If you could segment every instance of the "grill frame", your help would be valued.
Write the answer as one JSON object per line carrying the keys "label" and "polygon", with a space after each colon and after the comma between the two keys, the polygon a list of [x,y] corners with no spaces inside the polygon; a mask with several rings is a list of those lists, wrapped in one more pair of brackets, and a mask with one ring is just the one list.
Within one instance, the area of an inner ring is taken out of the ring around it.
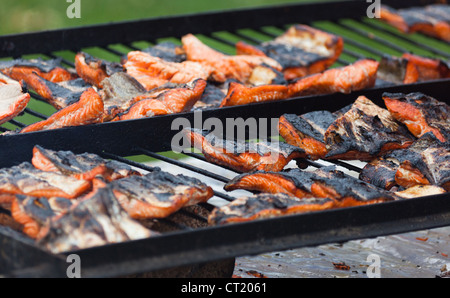
{"label": "grill frame", "polygon": [[[208,227],[170,232],[152,238],[91,248],[58,255],[52,254],[38,247],[29,239],[11,229],[0,226],[0,250],[5,257],[0,258],[0,275],[15,276],[66,276],[67,263],[66,256],[71,253],[79,254],[83,263],[82,274],[86,277],[107,277],[146,272],[179,266],[219,260],[245,255],[373,237],[450,225],[450,205],[449,194],[416,199],[317,212],[218,227]],[[167,36],[180,37],[187,33],[200,33],[208,35],[225,28],[230,31],[244,28],[259,28],[265,25],[280,26],[301,20],[305,23],[320,20],[335,20],[345,17],[351,18],[365,13],[368,4],[364,1],[340,1],[294,5],[289,5],[153,19],[5,36],[0,36],[0,57],[15,57],[39,52],[52,58],[54,51],[99,46],[118,55],[109,45],[118,42],[127,44],[151,36],[153,40]],[[117,159],[145,152],[149,154],[169,150],[171,137],[177,132],[170,129],[172,121],[180,116],[194,122],[194,112],[68,128],[17,135],[1,136],[0,153],[8,158],[0,158],[0,167],[9,167],[31,159],[32,147],[37,144],[53,150],[70,150],[76,153],[90,152]],[[202,111],[203,118],[216,117],[222,120],[231,117],[252,117],[273,118],[294,110],[299,114],[320,109],[335,111],[353,102],[358,95],[365,95],[383,107],[381,96],[382,92],[421,92],[440,99],[445,99],[450,87],[449,79],[391,87],[378,87],[349,94],[335,94],[294,98],[286,100]],[[436,1],[409,1],[408,6],[429,4]],[[389,5],[399,8],[404,6],[404,1],[390,1]],[[114,138],[118,131],[122,132],[120,141]],[[224,194],[216,192],[216,196],[233,199]],[[142,36],[143,28],[153,28]],[[231,24],[224,20],[238,20]],[[169,29],[158,31],[158,26]],[[30,43],[37,45],[31,49]]]}

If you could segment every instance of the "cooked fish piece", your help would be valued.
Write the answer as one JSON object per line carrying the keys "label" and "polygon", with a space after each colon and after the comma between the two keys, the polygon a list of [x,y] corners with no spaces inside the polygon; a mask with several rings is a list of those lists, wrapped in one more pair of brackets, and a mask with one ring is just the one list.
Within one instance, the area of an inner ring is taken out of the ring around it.
{"label": "cooked fish piece", "polygon": [[328,111],[315,111],[301,115],[289,114],[285,114],[280,117],[279,124],[279,132],[280,134],[288,144],[302,148],[307,154],[307,158],[314,160],[324,158],[328,152],[326,147],[324,135],[329,126],[337,119],[336,115]]}
{"label": "cooked fish piece", "polygon": [[54,253],[60,253],[104,245],[113,243],[117,243],[146,238],[158,235],[159,234],[146,228],[130,217],[127,213],[120,205],[109,187],[104,187],[97,190],[95,194],[86,199],[82,199],[73,205],[67,212],[60,216],[53,218],[49,223],[42,227],[37,239],[37,244],[45,248]]}
{"label": "cooked fish piece", "polygon": [[65,198],[55,197],[48,198],[44,197],[36,197],[32,196],[16,195],[11,207],[11,214],[14,220],[21,224],[23,227],[23,232],[31,238],[36,238],[44,225],[48,224],[53,217],[66,213],[72,205],[73,201]]}
{"label": "cooked fish piece", "polygon": [[103,88],[99,92],[104,103],[104,113],[103,122],[109,121],[115,117],[116,115],[125,111],[132,105],[141,99],[147,96],[147,90],[135,79],[125,72],[119,72],[113,74],[102,81]]}
{"label": "cooked fish piece", "polygon": [[133,218],[139,219],[158,218],[164,218],[184,207],[206,202],[213,196],[213,192],[212,188],[203,183],[198,179],[182,175],[173,175],[169,173],[161,171],[155,171],[142,176],[132,176],[114,181],[110,184],[114,194],[121,205],[128,213]]}
{"label": "cooked fish piece", "polygon": [[359,179],[366,182],[387,190],[389,190],[398,184],[395,179],[395,177],[398,169],[401,163],[395,158],[385,157],[378,157],[366,164],[362,170],[359,175]]}
{"label": "cooked fish piece", "polygon": [[328,152],[325,158],[336,159],[355,159],[365,161],[369,161],[378,156],[381,156],[393,150],[398,149],[407,148],[413,143],[415,139],[403,125],[399,123],[392,117],[390,112],[376,105],[365,96],[359,96],[350,110],[340,117],[332,124],[328,128],[324,135]]}
{"label": "cooked fish piece", "polygon": [[208,217],[208,222],[212,225],[218,225],[241,222],[253,221],[253,220],[277,217],[292,214],[296,214],[330,209],[334,208],[335,204],[333,200],[326,198],[308,198],[302,199],[284,194],[270,194],[265,193],[256,195],[238,198],[231,202],[219,208],[215,208]]}
{"label": "cooked fish piece", "polygon": [[186,84],[198,79],[203,79],[205,80],[209,77],[210,71],[207,67],[199,63],[191,61],[184,61],[179,63],[166,61],[160,58],[151,55],[142,51],[133,51],[128,53],[126,61],[123,66],[126,72],[135,79],[147,90],[159,87],[167,83]]}
{"label": "cooked fish piece", "polygon": [[33,132],[37,131],[55,129],[73,126],[86,125],[100,122],[103,116],[104,110],[103,101],[98,93],[93,88],[89,88],[80,95],[80,100],[58,111],[48,118],[25,127],[20,132],[22,133]]}
{"label": "cooked fish piece", "polygon": [[260,191],[270,193],[283,193],[300,198],[307,198],[311,197],[322,198],[329,198],[335,201],[336,207],[342,207],[383,202],[398,199],[389,192],[371,185],[351,176],[346,175],[342,172],[337,170],[333,167],[327,167],[311,172],[298,169],[291,169],[281,172],[258,172],[238,175],[223,187],[228,191],[239,189],[244,189],[252,191]]}
{"label": "cooked fish piece", "polygon": [[152,56],[157,57],[169,62],[178,62],[176,63],[182,62],[186,60],[186,56],[181,46],[179,46],[172,42],[162,42],[144,49],[142,51],[146,53],[148,53]]}
{"label": "cooked fish piece", "polygon": [[413,83],[418,81],[420,76],[419,72],[417,68],[414,64],[409,62],[407,58],[384,55],[380,60],[379,67],[377,73],[377,79],[396,84],[408,84]]}
{"label": "cooked fish piece", "polygon": [[403,53],[402,58],[407,60],[409,63],[414,65],[417,69],[419,77],[418,76],[418,81],[425,81],[438,79],[449,78],[450,76],[450,68],[449,63],[439,59],[434,58],[430,58],[412,54],[410,53]]}
{"label": "cooked fish piece", "polygon": [[351,92],[373,87],[376,81],[378,66],[379,68],[379,62],[369,59],[361,59],[350,65],[342,67],[329,69],[321,73],[315,74],[302,78],[301,78],[294,82],[289,84],[290,92],[290,97],[301,96],[326,94],[339,93],[343,93],[347,94]]}
{"label": "cooked fish piece", "polygon": [[126,110],[126,111],[117,115],[112,121],[135,119],[155,116],[185,112],[189,111],[202,96],[207,83],[204,79],[197,79],[190,83],[186,84],[168,84],[166,88],[160,86],[161,90],[155,89],[147,95],[143,96]]}
{"label": "cooked fish piece", "polygon": [[400,186],[404,188],[409,188],[418,185],[434,185],[449,189],[450,183],[450,148],[448,143],[441,143],[430,131],[418,139],[408,148],[399,150],[395,150],[387,154],[374,160],[367,164],[361,173],[360,178],[365,181],[384,188],[389,189],[394,186]]}
{"label": "cooked fish piece", "polygon": [[186,34],[182,39],[183,48],[186,54],[187,60],[198,62],[205,68],[211,70],[208,79],[222,83],[229,79],[234,79],[243,83],[247,82],[252,73],[253,69],[264,64],[269,66],[279,71],[282,69],[281,65],[276,61],[271,58],[254,55],[226,55],[215,50],[202,43],[199,39],[192,34]]}
{"label": "cooked fish piece", "polygon": [[207,82],[207,84],[205,88],[201,98],[196,103],[195,102],[194,109],[199,109],[201,110],[213,108],[218,108],[223,100],[226,94],[226,90],[225,92],[221,87],[215,85],[210,82]]}
{"label": "cooked fish piece", "polygon": [[123,71],[123,66],[119,63],[110,62],[105,60],[99,59],[88,54],[84,52],[78,52],[75,57],[75,68],[79,76],[88,83],[99,88],[103,88],[102,81],[106,78],[110,76],[115,73]]}
{"label": "cooked fish piece", "polygon": [[91,153],[74,154],[72,151],[57,151],[44,148],[38,145],[34,145],[33,151],[32,164],[38,169],[51,172],[56,172],[79,179],[86,180],[91,180],[98,177],[101,177],[107,181],[110,181],[127,177],[133,175],[142,175],[139,171],[133,169],[125,163],[113,160],[107,160],[95,154]]}
{"label": "cooked fish piece", "polygon": [[0,72],[0,125],[12,119],[22,113],[26,107],[29,102],[30,98],[30,94],[22,91],[22,86],[16,81],[7,77]]}
{"label": "cooked fish piece", "polygon": [[418,32],[440,39],[447,41],[450,41],[450,6],[445,4],[436,4],[434,5],[429,5],[424,8],[422,7],[412,7],[401,9],[395,9],[386,5],[381,5],[381,19],[395,27],[404,33],[411,33]]}
{"label": "cooked fish piece", "polygon": [[27,88],[33,90],[55,108],[58,110],[62,109],[72,104],[77,102],[80,98],[83,92],[92,87],[92,86],[86,83],[83,79],[79,78],[73,80],[69,80],[57,83],[54,83],[43,78],[34,73],[32,73],[27,75],[27,78],[24,80],[26,84]]}
{"label": "cooked fish piece", "polygon": [[224,189],[230,191],[242,189],[254,192],[270,193],[274,194],[278,193],[282,193],[299,198],[306,198],[313,197],[312,191],[313,179],[321,175],[329,177],[334,177],[336,173],[333,168],[319,169],[315,171],[303,171],[297,168],[293,168],[277,172],[269,171],[257,171],[249,173],[245,173],[237,176],[224,185]]}
{"label": "cooked fish piece", "polygon": [[209,131],[192,128],[183,130],[192,147],[201,150],[207,160],[213,163],[221,165],[235,170],[239,172],[247,172],[259,170],[276,171],[280,171],[293,159],[306,157],[306,155],[303,149],[293,146],[283,142],[270,142],[264,141],[252,142],[234,141],[218,138]]}
{"label": "cooked fish piece", "polygon": [[251,86],[271,85],[284,85],[289,82],[284,78],[284,74],[276,69],[272,67],[265,65],[261,65],[255,67],[252,71],[250,76],[248,79],[247,84]]}
{"label": "cooked fish piece", "polygon": [[298,24],[291,27],[285,32],[273,40],[261,44],[257,46],[252,46],[241,41],[236,44],[237,54],[257,55],[270,57],[279,62],[282,66],[285,79],[290,80],[321,72],[332,66],[342,52],[344,43],[341,37],[304,25]]}
{"label": "cooked fish piece", "polygon": [[0,169],[0,192],[4,198],[9,197],[11,202],[15,195],[19,194],[40,197],[54,197],[56,196],[71,199],[76,198],[81,195],[90,190],[91,186],[90,182],[86,180],[81,180],[66,176],[58,173],[42,171],[35,168],[30,162],[24,162],[16,166],[8,168]]}
{"label": "cooked fish piece", "polygon": [[383,96],[384,103],[389,111],[396,120],[403,123],[410,131],[414,136],[419,137],[428,132],[432,132],[439,140],[443,142],[450,139],[450,106],[422,93],[417,92],[408,94],[396,93],[384,93]]}
{"label": "cooked fish piece", "polygon": [[418,185],[409,188],[405,190],[395,192],[396,195],[403,198],[407,199],[412,198],[422,197],[441,194],[446,193],[445,189],[442,188],[437,186],[431,185]]}
{"label": "cooked fish piece", "polygon": [[233,106],[253,103],[260,102],[273,101],[286,99],[290,97],[289,88],[285,85],[264,85],[253,87],[248,87],[240,83],[236,82],[230,82],[228,92],[224,99],[219,107],[229,106]]}
{"label": "cooked fish piece", "polygon": [[27,60],[19,58],[20,59],[9,60],[0,62],[0,70],[5,74],[15,80],[19,81],[23,80],[27,82],[28,75],[35,74],[40,77],[48,81],[55,83],[72,80],[76,79],[78,77],[76,73],[70,71],[61,66],[61,59],[56,59],[44,60],[40,58]]}

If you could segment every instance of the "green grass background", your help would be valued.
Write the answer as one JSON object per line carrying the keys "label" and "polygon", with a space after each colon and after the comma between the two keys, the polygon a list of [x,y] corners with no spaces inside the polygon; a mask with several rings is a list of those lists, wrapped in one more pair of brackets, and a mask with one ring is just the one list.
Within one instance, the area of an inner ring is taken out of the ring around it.
{"label": "green grass background", "polygon": [[314,0],[224,0],[113,0],[81,0],[81,19],[69,19],[66,14],[66,10],[71,3],[66,0],[2,0],[0,4],[0,18],[2,21],[0,28],[0,35],[61,28],[82,26],[83,25],[121,21],[172,15],[186,14],[218,10],[226,10],[247,7],[255,7],[288,3],[314,2]]}

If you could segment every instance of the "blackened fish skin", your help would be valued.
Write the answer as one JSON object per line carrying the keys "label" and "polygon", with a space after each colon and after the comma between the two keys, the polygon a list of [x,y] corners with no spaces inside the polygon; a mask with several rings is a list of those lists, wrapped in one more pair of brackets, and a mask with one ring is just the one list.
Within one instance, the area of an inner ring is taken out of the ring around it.
{"label": "blackened fish skin", "polygon": [[407,129],[393,118],[389,111],[378,106],[364,96],[359,96],[350,110],[336,120],[328,129],[325,134],[325,141],[328,151],[326,158],[357,159],[365,161],[369,161],[376,157],[396,149],[406,148],[410,146],[415,139]]}
{"label": "blackened fish skin", "polygon": [[45,226],[37,239],[37,244],[54,253],[59,253],[78,250],[107,244],[123,242],[150,237],[159,234],[144,227],[139,223],[129,217],[125,210],[123,210],[109,187],[98,188],[95,194],[88,199],[82,200],[71,207],[69,211],[62,216],[55,219]]}

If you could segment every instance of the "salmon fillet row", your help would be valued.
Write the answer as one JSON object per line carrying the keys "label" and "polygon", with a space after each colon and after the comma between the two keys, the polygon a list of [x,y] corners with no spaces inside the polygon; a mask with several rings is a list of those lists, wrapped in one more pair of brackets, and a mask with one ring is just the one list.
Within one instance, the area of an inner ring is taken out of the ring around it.
{"label": "salmon fillet row", "polygon": [[[97,155],[91,153],[75,154],[69,151],[57,151],[34,146],[32,164],[26,162],[18,166],[0,170],[0,177],[3,181],[0,191],[3,205],[9,204],[13,218],[22,225],[24,233],[40,242],[44,238],[50,243],[58,242],[64,239],[73,237],[73,244],[86,238],[78,234],[71,235],[69,230],[75,227],[82,227],[83,222],[93,222],[104,216],[103,223],[113,221],[117,212],[128,221],[142,220],[167,217],[184,207],[205,202],[213,196],[213,189],[197,179],[181,175],[174,175],[158,170],[144,174],[121,162],[106,160]],[[82,211],[81,206],[96,206],[105,204],[96,214]],[[103,237],[101,232],[87,228],[86,233],[93,233],[92,237]],[[88,243],[81,243],[79,247],[87,247]],[[56,228],[63,229],[56,234]],[[70,245],[64,241],[60,245]],[[105,229],[114,229],[106,225]]]}
{"label": "salmon fillet row", "polygon": [[410,33],[419,32],[424,34],[430,36],[447,41],[450,41],[450,6],[447,4],[436,4],[423,7],[413,7],[401,9],[395,9],[386,5],[382,5],[381,10],[381,19],[395,27],[404,33]]}

